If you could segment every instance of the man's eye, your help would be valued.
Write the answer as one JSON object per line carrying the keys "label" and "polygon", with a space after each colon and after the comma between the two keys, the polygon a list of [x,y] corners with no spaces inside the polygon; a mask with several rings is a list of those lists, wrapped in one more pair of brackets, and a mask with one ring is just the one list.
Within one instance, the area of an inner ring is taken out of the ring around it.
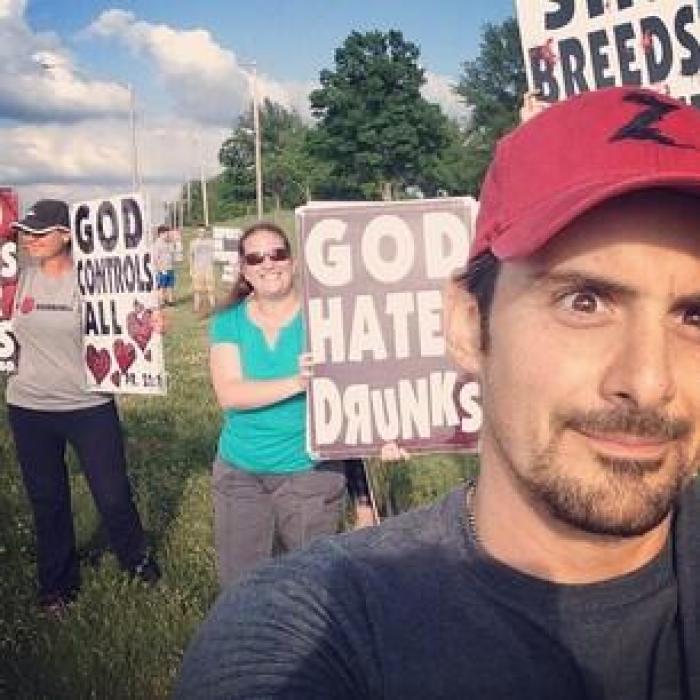
{"label": "man's eye", "polygon": [[596,293],[585,291],[578,291],[564,295],[560,301],[561,305],[567,310],[587,314],[592,314],[601,311],[603,307],[602,301]]}
{"label": "man's eye", "polygon": [[700,327],[700,306],[693,306],[683,310],[682,317],[682,322],[687,325],[691,325],[693,326]]}

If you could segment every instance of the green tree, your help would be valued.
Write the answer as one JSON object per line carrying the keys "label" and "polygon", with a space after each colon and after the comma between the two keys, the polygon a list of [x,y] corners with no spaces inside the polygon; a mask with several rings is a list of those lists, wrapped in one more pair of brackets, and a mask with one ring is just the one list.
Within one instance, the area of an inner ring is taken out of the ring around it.
{"label": "green tree", "polygon": [[311,151],[329,164],[330,172],[325,195],[357,198],[392,198],[399,195],[406,186],[415,185],[436,167],[441,152],[447,142],[447,121],[437,105],[430,104],[419,93],[425,81],[424,72],[418,64],[419,51],[415,44],[405,41],[401,32],[393,30],[386,33],[375,31],[365,33],[353,32],[335,52],[335,70],[321,70],[320,77],[321,87],[310,94],[312,112],[319,122],[311,137]]}
{"label": "green tree", "polygon": [[[307,144],[309,128],[304,125],[298,113],[289,110],[266,98],[260,108],[261,150],[264,197],[273,201],[275,207],[294,207],[310,198],[318,181],[327,170],[310,153]],[[255,199],[255,153],[252,106],[239,117],[231,136],[224,141],[219,152],[219,161],[225,168],[218,180],[219,216],[227,217],[246,211]]]}
{"label": "green tree", "polygon": [[221,145],[218,156],[220,164],[224,167],[223,171],[216,179],[219,207],[216,211],[216,219],[229,218],[246,212],[248,206],[255,198],[255,161],[252,107],[240,115],[231,134]]}
{"label": "green tree", "polygon": [[473,193],[473,169],[471,165],[471,153],[469,147],[469,137],[456,120],[449,119],[446,126],[446,144],[438,158],[426,163],[416,184],[425,196],[434,196],[445,193],[451,195],[460,195]]}
{"label": "green tree", "polygon": [[469,189],[478,193],[486,169],[492,157],[496,141],[518,123],[520,102],[526,89],[526,82],[519,31],[516,19],[510,18],[499,24],[488,23],[484,26],[479,55],[473,60],[464,62],[456,91],[473,110],[468,131],[467,145],[469,168]]}

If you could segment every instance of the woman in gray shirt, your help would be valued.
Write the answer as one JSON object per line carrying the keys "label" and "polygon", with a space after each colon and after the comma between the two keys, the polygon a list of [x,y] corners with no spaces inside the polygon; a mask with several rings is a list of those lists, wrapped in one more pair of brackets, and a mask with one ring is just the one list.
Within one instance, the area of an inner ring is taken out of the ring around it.
{"label": "woman in gray shirt", "polygon": [[148,582],[155,582],[159,577],[158,566],[147,551],[143,529],[135,507],[127,477],[121,426],[113,399],[108,395],[90,392],[87,388],[82,357],[80,299],[70,251],[70,223],[67,203],[57,200],[41,200],[34,205],[22,220],[14,224],[26,262],[21,268],[13,308],[13,330],[20,349],[17,370],[8,380],[6,395],[9,419],[24,483],[33,511],[37,543],[37,558],[40,604],[47,613],[60,614],[79,591],[80,577],[71,506],[68,474],[64,460],[66,445],[70,442],[76,452],[115,553],[122,568]]}

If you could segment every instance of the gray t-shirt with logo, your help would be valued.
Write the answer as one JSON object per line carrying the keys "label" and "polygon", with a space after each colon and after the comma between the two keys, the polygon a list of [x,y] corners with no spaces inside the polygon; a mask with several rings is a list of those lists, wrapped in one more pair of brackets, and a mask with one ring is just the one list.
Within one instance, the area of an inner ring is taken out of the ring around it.
{"label": "gray t-shirt with logo", "polygon": [[13,328],[19,347],[18,370],[8,378],[6,396],[8,404],[30,409],[64,411],[90,407],[106,403],[112,397],[88,390],[83,358],[80,300],[76,277],[72,269],[58,277],[47,276],[39,265],[29,264],[20,273],[13,311]]}

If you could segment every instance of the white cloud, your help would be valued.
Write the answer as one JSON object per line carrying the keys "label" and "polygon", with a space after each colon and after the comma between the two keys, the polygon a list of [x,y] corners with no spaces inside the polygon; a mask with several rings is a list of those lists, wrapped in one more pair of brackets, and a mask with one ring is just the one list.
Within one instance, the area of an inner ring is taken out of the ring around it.
{"label": "white cloud", "polygon": [[[217,43],[209,31],[202,29],[181,30],[162,24],[155,24],[137,19],[133,13],[118,9],[110,9],[101,13],[85,32],[86,36],[119,40],[133,52],[152,61],[176,105],[179,114],[204,122],[230,125],[241,111],[245,110],[251,101],[250,74],[251,68],[240,61],[236,54]],[[261,73],[258,77],[258,94],[308,115],[308,92],[314,87],[309,83],[281,83]]]}
{"label": "white cloud", "polygon": [[[0,129],[0,152],[4,153],[0,167],[0,183],[10,183],[17,186],[24,202],[29,203],[38,197],[57,196],[72,201],[130,191],[132,180],[132,155],[130,130],[127,120],[101,119],[67,125],[17,126]],[[210,177],[219,171],[217,156],[219,147],[225,136],[225,130],[219,127],[204,127],[189,121],[163,119],[139,125],[137,143],[139,171],[145,192],[156,200],[173,199],[184,181],[199,178],[200,162],[204,165],[205,176]]]}
{"label": "white cloud", "polygon": [[21,0],[0,0],[0,65],[4,66],[0,74],[0,119],[21,122],[67,122],[98,116],[112,116],[124,113],[128,110],[128,91],[118,84],[94,80],[82,75],[77,71],[70,54],[53,33],[33,33],[24,18],[25,2]]}
{"label": "white cloud", "polygon": [[426,82],[422,89],[422,94],[428,101],[436,103],[440,106],[447,115],[460,121],[467,119],[470,111],[461,98],[455,94],[454,89],[456,82],[454,79],[447,76],[437,74],[426,70],[425,73]]}
{"label": "white cloud", "polygon": [[23,16],[26,5],[26,0],[0,0],[0,20],[8,18],[20,18]]}
{"label": "white cloud", "polygon": [[[132,159],[128,88],[115,82],[96,81],[77,71],[71,54],[55,34],[33,32],[24,19],[26,3],[21,0],[0,0],[0,61],[4,62],[0,82],[0,183],[17,186],[25,205],[40,197],[55,196],[72,201],[131,190]],[[156,199],[172,199],[185,179],[199,177],[199,162],[204,161],[205,175],[210,176],[218,171],[217,154],[226,130],[214,125],[209,126],[181,118],[144,116],[138,104],[138,159],[145,190]]]}

